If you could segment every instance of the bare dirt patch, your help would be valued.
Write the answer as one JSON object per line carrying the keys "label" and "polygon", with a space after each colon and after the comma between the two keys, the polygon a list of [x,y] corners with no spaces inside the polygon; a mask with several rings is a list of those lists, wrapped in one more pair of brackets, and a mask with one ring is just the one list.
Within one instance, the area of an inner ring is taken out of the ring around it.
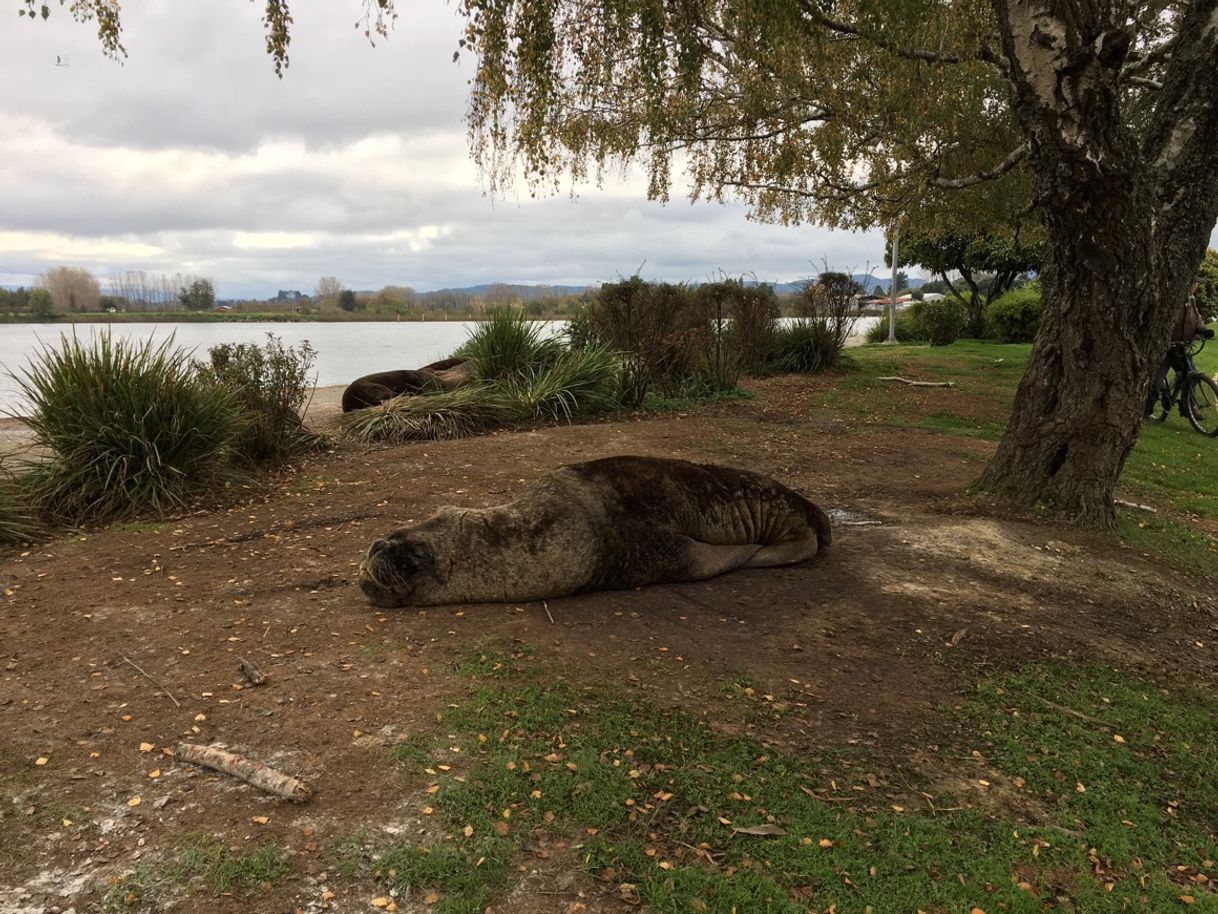
{"label": "bare dirt patch", "polygon": [[[397,448],[341,444],[229,509],[95,531],[5,556],[0,571],[0,728],[0,912],[97,909],[108,879],[130,871],[190,831],[214,835],[231,847],[248,849],[274,838],[289,851],[294,874],[260,897],[259,910],[320,910],[324,890],[331,910],[368,910],[366,888],[343,881],[324,851],[333,838],[358,831],[411,834],[427,827],[418,814],[425,782],[388,760],[388,747],[414,733],[435,733],[437,713],[469,687],[453,675],[454,664],[484,643],[529,643],[558,678],[611,685],[654,704],[679,707],[786,748],[853,747],[879,758],[926,759],[924,739],[975,676],[1034,657],[1095,659],[1207,685],[1215,681],[1218,613],[1204,586],[1105,538],[1004,514],[986,503],[960,496],[993,445],[931,432],[868,426],[810,405],[823,382],[784,378],[754,384],[755,400],[680,413]],[[806,566],[742,572],[699,583],[582,596],[541,604],[464,606],[386,612],[369,607],[353,584],[360,553],[374,536],[445,504],[484,505],[505,500],[544,470],[569,462],[627,452],[724,462],[770,473],[827,507],[861,512],[881,525],[838,527],[832,550]],[[619,910],[610,890],[571,870],[569,848],[521,863],[521,887],[504,898],[504,911]],[[164,751],[180,739],[220,742],[310,781],[316,797],[299,807],[262,795],[235,780],[179,764]],[[247,912],[248,898],[183,893],[157,900],[176,911]],[[761,704],[781,706],[760,729],[755,716],[725,705],[724,682],[749,682]],[[270,676],[266,687],[243,687],[236,657],[247,657]],[[315,403],[314,422],[334,422],[333,407]]]}

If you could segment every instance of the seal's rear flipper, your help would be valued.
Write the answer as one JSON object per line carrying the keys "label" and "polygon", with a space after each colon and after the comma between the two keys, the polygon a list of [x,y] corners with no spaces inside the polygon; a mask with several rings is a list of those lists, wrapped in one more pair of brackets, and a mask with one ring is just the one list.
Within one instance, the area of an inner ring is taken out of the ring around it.
{"label": "seal's rear flipper", "polygon": [[753,559],[764,548],[759,544],[731,545],[714,545],[701,542],[682,536],[678,539],[686,540],[682,547],[689,561],[685,580],[699,580],[713,577],[741,567],[750,567]]}

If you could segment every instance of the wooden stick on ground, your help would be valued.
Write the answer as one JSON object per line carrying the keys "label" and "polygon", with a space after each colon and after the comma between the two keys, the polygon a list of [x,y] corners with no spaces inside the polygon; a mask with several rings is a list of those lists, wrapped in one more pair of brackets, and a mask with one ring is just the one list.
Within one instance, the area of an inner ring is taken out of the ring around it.
{"label": "wooden stick on ground", "polygon": [[238,656],[239,668],[241,672],[251,686],[260,686],[266,683],[267,677],[245,658]]}
{"label": "wooden stick on ground", "polygon": [[877,378],[879,381],[892,382],[897,382],[916,387],[937,387],[950,388],[955,386],[954,382],[949,381],[943,382],[922,381],[912,380],[897,376],[886,376]]}
{"label": "wooden stick on ground", "polygon": [[543,600],[543,607],[550,622],[550,624],[555,624],[554,618],[550,612],[547,602]]}
{"label": "wooden stick on ground", "polygon": [[121,655],[121,659],[127,663],[139,672],[143,676],[159,688],[177,707],[181,707],[180,703],[169,690],[134,662],[124,655]]}
{"label": "wooden stick on ground", "polygon": [[298,802],[306,800],[312,795],[311,789],[301,781],[258,762],[243,757],[218,747],[184,743],[177,743],[176,755],[179,759],[216,770],[237,778],[274,795]]}

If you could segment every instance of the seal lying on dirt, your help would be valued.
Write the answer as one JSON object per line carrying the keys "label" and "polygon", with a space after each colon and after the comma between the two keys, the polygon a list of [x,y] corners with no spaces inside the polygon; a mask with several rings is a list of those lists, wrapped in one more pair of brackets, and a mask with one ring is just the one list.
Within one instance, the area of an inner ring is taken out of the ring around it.
{"label": "seal lying on dirt", "polygon": [[626,589],[649,584],[705,579],[735,569],[791,564],[811,558],[832,539],[826,513],[800,495],[760,473],[662,458],[619,456],[565,466],[546,474],[509,503],[484,509],[443,508],[427,520],[388,534],[370,545],[360,569],[360,587],[374,605],[385,607],[455,603],[529,601],[600,589]]}
{"label": "seal lying on dirt", "polygon": [[449,390],[468,382],[475,377],[475,364],[467,359],[451,358],[428,365],[416,370],[400,370],[375,373],[358,378],[345,389],[342,398],[342,409],[344,413],[377,405],[402,394],[423,392],[429,390]]}

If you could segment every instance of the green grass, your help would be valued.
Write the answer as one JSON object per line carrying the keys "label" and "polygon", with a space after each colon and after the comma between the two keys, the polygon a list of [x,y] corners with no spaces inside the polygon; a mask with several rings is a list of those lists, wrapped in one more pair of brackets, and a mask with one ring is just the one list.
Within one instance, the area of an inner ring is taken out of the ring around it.
{"label": "green grass", "polygon": [[[350,874],[367,876],[401,892],[434,895],[436,914],[475,914],[510,890],[525,846],[547,851],[654,911],[891,914],[984,910],[1031,914],[1051,909],[1096,912],[1175,910],[1189,894],[1200,910],[1218,910],[1218,898],[1197,875],[1218,879],[1214,826],[1217,821],[1218,701],[1202,693],[1167,689],[1101,668],[1039,665],[981,681],[970,700],[953,713],[968,743],[934,747],[946,761],[934,771],[879,772],[889,787],[870,788],[863,771],[847,754],[783,754],[750,739],[723,736],[702,719],[622,696],[619,690],[558,685],[524,652],[513,658],[483,655],[462,668],[476,683],[468,698],[452,706],[442,722],[461,769],[446,771],[418,758],[434,788],[421,799],[443,836],[424,842],[404,841],[374,849],[361,837],[334,842],[329,852]],[[985,787],[959,787],[954,798],[928,779],[960,767],[960,784],[992,781],[1016,799],[989,804]],[[734,830],[775,825],[782,833],[763,838]]]}
{"label": "green grass", "polygon": [[[839,376],[833,388],[818,394],[817,405],[841,411],[869,423],[924,429],[954,436],[997,441],[1002,435],[1031,346],[962,340],[950,346],[933,348],[925,345],[865,346],[849,350],[856,371]],[[1218,518],[1218,442],[1195,433],[1184,419],[1175,414],[1164,423],[1145,422],[1136,445],[1127,461],[1118,491],[1121,497],[1160,508],[1159,515],[1120,512],[1118,534],[1134,547],[1185,567],[1202,571],[1218,568],[1218,540],[1189,523],[1188,516]],[[876,380],[886,374],[931,381],[951,381],[957,386],[913,396],[899,385]],[[1197,367],[1211,374],[1218,372],[1218,346],[1201,352]]]}
{"label": "green grass", "polygon": [[183,893],[194,894],[200,891],[218,895],[236,892],[253,894],[271,887],[291,871],[287,851],[273,840],[244,852],[231,849],[214,838],[197,835],[184,836],[171,858],[159,863],[142,863],[131,872],[113,880],[104,895],[103,909],[107,914],[146,909],[150,906],[160,910],[159,900],[180,898]]}

